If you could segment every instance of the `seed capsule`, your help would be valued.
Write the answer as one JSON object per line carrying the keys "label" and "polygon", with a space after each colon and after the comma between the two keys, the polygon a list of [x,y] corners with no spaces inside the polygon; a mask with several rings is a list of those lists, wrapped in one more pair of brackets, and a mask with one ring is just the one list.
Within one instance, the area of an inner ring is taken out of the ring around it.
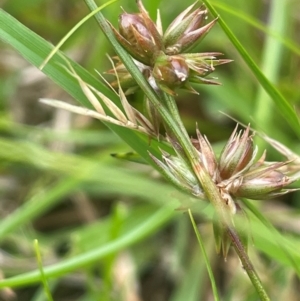
{"label": "seed capsule", "polygon": [[249,136],[250,127],[248,127],[243,133],[241,137],[241,132],[237,133],[237,127],[236,127],[229,140],[225,146],[221,154],[219,161],[219,169],[220,175],[223,180],[228,178],[248,167],[250,162],[251,164],[254,159],[256,154],[254,150],[252,136]]}
{"label": "seed capsule", "polygon": [[203,26],[207,17],[207,9],[203,6],[193,11],[192,10],[195,6],[197,2],[193,4],[175,18],[166,31],[163,38],[166,49],[166,54],[172,55],[184,52],[192,49],[195,45],[198,42],[206,35],[213,26],[217,19],[204,26]]}
{"label": "seed capsule", "polygon": [[153,69],[153,76],[159,87],[166,92],[172,95],[175,95],[174,89],[181,87],[185,85],[188,79],[189,75],[189,69],[184,59],[179,56],[170,56],[162,55],[157,58],[155,65]]}
{"label": "seed capsule", "polygon": [[285,191],[282,191],[282,188],[290,184],[292,181],[290,178],[277,169],[285,163],[276,163],[270,166],[264,166],[253,170],[245,174],[241,183],[238,188],[233,194],[238,197],[243,197],[251,199],[260,199],[258,200],[267,199],[285,193]]}

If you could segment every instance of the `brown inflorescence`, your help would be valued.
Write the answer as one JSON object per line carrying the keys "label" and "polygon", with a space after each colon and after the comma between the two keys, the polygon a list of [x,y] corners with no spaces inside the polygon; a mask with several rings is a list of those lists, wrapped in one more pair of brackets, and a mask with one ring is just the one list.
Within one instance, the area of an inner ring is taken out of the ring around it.
{"label": "brown inflorescence", "polygon": [[[191,87],[190,83],[213,84],[220,84],[213,79],[206,79],[205,77],[214,71],[216,66],[230,62],[232,60],[220,59],[216,58],[222,54],[218,52],[198,53],[186,53],[194,48],[199,41],[201,41],[217,21],[216,19],[205,25],[208,11],[203,5],[195,10],[196,2],[189,7],[176,17],[164,33],[158,16],[156,24],[152,21],[142,3],[141,0],[137,0],[139,12],[130,14],[125,12],[119,16],[119,31],[111,26],[118,41],[139,64],[139,68],[144,65],[143,69],[150,71],[143,74],[155,90],[162,90],[174,96],[178,88],[184,89],[194,93],[198,93]],[[132,78],[132,86],[128,88],[130,73],[123,73],[117,74],[122,85],[124,85],[127,93],[131,93],[136,90],[137,86]],[[117,83],[113,81],[112,85],[117,87]],[[108,73],[113,74],[112,69]]]}

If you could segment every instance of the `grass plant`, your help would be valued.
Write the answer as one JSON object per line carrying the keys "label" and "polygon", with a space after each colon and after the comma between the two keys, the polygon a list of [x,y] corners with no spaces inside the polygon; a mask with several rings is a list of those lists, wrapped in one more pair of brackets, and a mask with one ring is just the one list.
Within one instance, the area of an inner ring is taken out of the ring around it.
{"label": "grass plant", "polygon": [[[207,37],[196,46],[196,52],[222,52],[235,62],[217,68],[217,74],[222,86],[191,84],[200,96],[176,90],[176,96],[163,86],[161,94],[154,91],[128,53],[120,44],[106,19],[116,26],[120,3],[126,11],[137,12],[136,4],[129,1],[100,3],[89,0],[60,4],[45,0],[22,2],[18,0],[6,1],[0,11],[1,68],[4,75],[0,85],[1,105],[0,132],[1,181],[4,187],[1,193],[0,250],[2,255],[0,288],[3,301],[15,297],[19,300],[150,300],[258,300],[299,300],[300,255],[298,183],[299,171],[299,93],[297,85],[300,45],[295,31],[299,23],[293,12],[300,8],[298,2],[277,0],[264,4],[259,1],[237,4],[233,1],[203,1],[212,17],[218,17],[217,23]],[[255,138],[259,146],[258,157],[266,147],[268,161],[290,161],[277,167],[291,179],[292,193],[276,199],[270,190],[264,200],[252,200],[236,196],[233,189],[226,200],[204,160],[213,159],[195,126],[196,121],[201,133],[207,137],[217,158],[235,126],[232,120],[218,112],[222,111],[245,124],[249,123],[260,133],[276,140]],[[126,96],[120,88],[116,94],[98,75],[111,68],[106,52],[111,56],[117,54],[140,88],[134,95]],[[186,2],[174,5],[167,1],[145,1],[144,4],[153,20],[159,6],[164,29],[185,8]],[[160,132],[153,125],[153,120],[143,110],[144,95],[155,109],[162,122]],[[189,137],[197,137],[202,153],[201,159]],[[195,193],[188,181],[195,181],[202,192]],[[76,100],[76,104],[59,103],[70,96]],[[54,109],[38,103],[37,98],[44,98]],[[65,44],[58,43],[68,31],[73,34],[62,40]],[[39,249],[34,250],[32,241],[39,241]],[[176,168],[179,161],[186,178]],[[66,108],[83,116],[62,111]],[[49,28],[48,17],[54,23]],[[59,46],[54,48],[48,40]],[[91,119],[91,115],[104,123]],[[166,167],[173,167],[171,174]],[[248,248],[244,237],[248,236]],[[37,265],[35,251],[39,257]]]}

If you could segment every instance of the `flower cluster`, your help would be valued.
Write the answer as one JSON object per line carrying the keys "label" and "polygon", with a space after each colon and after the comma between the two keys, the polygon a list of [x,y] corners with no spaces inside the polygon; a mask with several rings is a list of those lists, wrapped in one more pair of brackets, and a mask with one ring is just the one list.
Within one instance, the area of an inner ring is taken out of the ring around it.
{"label": "flower cluster", "polygon": [[[257,150],[253,143],[253,137],[250,133],[250,129],[248,126],[245,131],[237,131],[237,126],[217,159],[211,146],[208,140],[197,129],[197,139],[192,139],[192,142],[198,154],[198,160],[220,190],[221,195],[227,195],[234,199],[239,198],[247,198],[257,200],[261,200],[268,199],[282,195],[291,191],[291,189],[282,189],[296,180],[295,177],[290,177],[285,168],[291,161],[279,162],[265,162],[265,151],[260,159],[256,160]],[[182,172],[182,163],[178,157],[172,156],[164,152],[163,155],[163,162],[159,161],[159,165],[163,168],[165,173],[171,173],[183,187],[189,187],[189,191],[193,194],[199,196],[202,191],[201,187],[195,187],[196,177],[188,176],[189,172],[188,168]],[[185,180],[178,176],[178,170],[187,176]],[[232,208],[234,213],[237,208]],[[180,165],[180,169],[175,167]],[[156,164],[159,160],[155,159]]]}
{"label": "flower cluster", "polygon": [[[152,21],[144,7],[141,0],[137,0],[139,12],[130,14],[125,12],[119,16],[119,32],[112,26],[116,37],[120,43],[134,59],[137,65],[141,71],[155,90],[162,90],[174,96],[176,88],[182,88],[195,93],[195,90],[191,87],[190,82],[209,84],[219,84],[212,79],[204,78],[215,70],[215,66],[230,62],[230,60],[216,58],[222,54],[217,52],[199,53],[185,53],[192,49],[210,30],[218,19],[216,19],[205,25],[207,17],[207,9],[203,6],[193,10],[197,2],[190,6],[176,17],[164,33],[163,32],[159,15],[156,24]],[[122,63],[118,62],[116,68],[122,87],[127,88],[126,93],[132,93],[137,87],[134,81]],[[115,75],[115,70],[109,70],[107,73]],[[117,86],[117,81],[112,84]]]}
{"label": "flower cluster", "polygon": [[[223,201],[227,205],[228,211],[233,215],[246,215],[236,201],[240,198],[245,198],[257,200],[269,199],[275,197],[285,194],[295,189],[283,189],[288,185],[297,180],[300,176],[294,176],[294,172],[293,168],[287,168],[292,161],[280,162],[265,162],[265,152],[260,159],[256,160],[257,150],[253,143],[253,137],[250,133],[250,127],[248,126],[245,131],[238,131],[236,127],[227,143],[220,154],[219,158],[217,158],[208,140],[197,129],[197,139],[191,140],[196,150],[197,156],[196,162],[192,164],[193,166],[200,165],[210,177],[218,188]],[[186,165],[181,157],[176,142],[169,139],[177,155],[173,156],[165,152],[162,153],[162,161],[152,156],[152,158],[162,173],[179,188],[200,198],[205,199],[205,194],[197,179],[197,175],[190,167]],[[218,252],[222,248],[225,258],[230,245],[228,238],[220,222],[216,219],[214,223],[214,229]],[[245,233],[240,233],[242,238]]]}

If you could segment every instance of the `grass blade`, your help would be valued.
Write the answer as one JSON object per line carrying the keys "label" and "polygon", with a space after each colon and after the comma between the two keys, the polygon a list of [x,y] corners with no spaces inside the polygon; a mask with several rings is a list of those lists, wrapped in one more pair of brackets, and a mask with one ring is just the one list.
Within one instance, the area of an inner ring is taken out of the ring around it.
{"label": "grass blade", "polygon": [[[66,260],[62,262],[44,268],[44,273],[47,278],[58,277],[77,269],[86,267],[96,262],[100,259],[119,250],[123,249],[149,235],[154,231],[160,228],[161,226],[172,218],[174,214],[174,203],[162,207],[152,214],[142,223],[133,230],[119,238],[98,248],[85,252],[85,253]],[[41,279],[40,270],[36,270],[31,272],[22,274],[11,278],[5,279],[0,282],[0,288],[22,286],[27,284],[39,282]]]}
{"label": "grass blade", "polygon": [[41,276],[41,278],[46,296],[47,296],[48,301],[53,301],[53,300],[48,283],[46,277],[44,273],[43,265],[40,251],[38,241],[36,238],[34,241],[34,247],[36,255],[38,265]]}
{"label": "grass blade", "polygon": [[273,100],[277,108],[282,115],[289,124],[296,134],[300,137],[300,131],[299,120],[297,115],[295,111],[287,100],[283,96],[275,87],[266,77],[242,45],[222,18],[211,4],[209,0],[202,0],[211,12],[214,17],[218,17],[219,23],[223,30],[237,50],[240,54],[243,59],[255,76],[261,85]]}
{"label": "grass blade", "polygon": [[[11,46],[17,51],[30,63],[38,68],[53,48],[49,43],[26,27],[17,20],[0,8],[0,39]],[[68,73],[64,66],[66,61],[61,52],[59,52],[54,55],[49,63],[45,67],[43,71],[51,80],[57,84],[83,105],[92,109],[91,105],[84,94],[76,79]],[[119,136],[133,149],[151,165],[155,167],[148,154],[148,150],[156,156],[161,156],[158,147],[167,148],[153,139],[150,146],[149,141],[147,136],[134,132],[130,129],[110,124],[104,123]],[[68,60],[80,78],[104,94],[116,104],[120,104],[119,98],[105,85],[99,81],[86,70],[68,58]]]}
{"label": "grass blade", "polygon": [[215,301],[220,301],[220,300],[217,289],[216,284],[210,263],[208,258],[204,247],[204,243],[202,239],[198,229],[196,225],[190,209],[188,211],[195,233],[197,237],[198,242],[205,261],[207,270],[208,272],[212,287],[214,297]]}

